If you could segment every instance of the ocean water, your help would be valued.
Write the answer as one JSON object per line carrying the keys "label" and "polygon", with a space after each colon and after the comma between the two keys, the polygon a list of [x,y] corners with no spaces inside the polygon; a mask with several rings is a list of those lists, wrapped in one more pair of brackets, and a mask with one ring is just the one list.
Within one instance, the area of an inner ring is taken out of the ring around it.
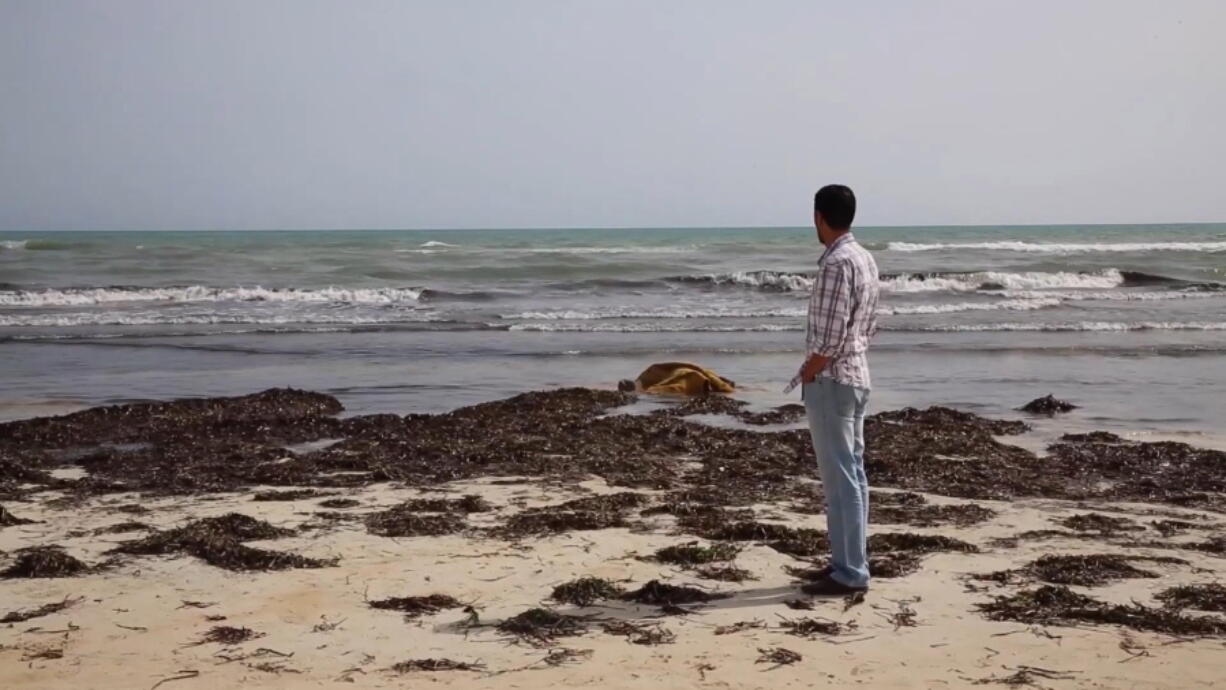
{"label": "ocean water", "polygon": [[[657,360],[693,360],[733,378],[756,405],[790,402],[780,391],[800,362],[807,294],[821,247],[809,228],[705,229],[0,233],[0,419],[58,412],[88,405],[154,398],[245,393],[276,385],[333,392],[353,413],[438,411],[536,388],[564,385],[612,386]],[[855,235],[875,254],[882,273],[882,329],[872,354],[874,408],[941,404],[1002,416],[1031,398],[1050,393],[1082,405],[1063,425],[1191,437],[1220,435],[1226,405],[1226,224],[1191,225],[862,228]]]}

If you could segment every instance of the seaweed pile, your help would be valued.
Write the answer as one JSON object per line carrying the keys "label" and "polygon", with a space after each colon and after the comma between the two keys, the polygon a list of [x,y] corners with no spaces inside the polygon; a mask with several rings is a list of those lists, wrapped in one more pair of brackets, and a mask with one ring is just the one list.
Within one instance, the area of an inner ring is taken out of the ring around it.
{"label": "seaweed pile", "polygon": [[1055,584],[1087,586],[1097,586],[1123,579],[1146,578],[1157,578],[1160,574],[1132,566],[1133,561],[1186,564],[1184,560],[1176,558],[1155,558],[1114,554],[1069,555],[1047,554],[1017,570],[1007,570],[972,576],[976,579],[993,581],[1003,584],[1015,583],[1035,579]]}
{"label": "seaweed pile", "polygon": [[623,594],[622,599],[626,601],[632,601],[637,603],[661,606],[677,606],[683,604],[702,603],[725,598],[731,595],[708,592],[694,587],[673,585],[656,580],[652,580],[638,589]]}
{"label": "seaweed pile", "polygon": [[462,608],[464,604],[452,596],[440,594],[422,596],[396,597],[368,602],[369,607],[382,610],[394,610],[404,613],[407,621],[426,615],[431,615],[445,609]]}
{"label": "seaweed pile", "polygon": [[1157,594],[1156,598],[1170,608],[1181,609],[1189,608],[1201,611],[1210,611],[1226,613],[1226,587],[1218,583],[1180,586],[1169,588]]}
{"label": "seaweed pile", "polygon": [[415,659],[395,663],[390,667],[391,671],[401,674],[420,671],[425,672],[456,671],[479,671],[484,669],[484,665],[479,663],[460,662],[444,658],[428,658],[426,659]]}
{"label": "seaweed pile", "polygon": [[1143,526],[1128,518],[1110,516],[1098,513],[1088,513],[1084,514],[1076,514],[1053,522],[1076,532],[1093,532],[1105,536],[1113,535],[1121,531],[1144,530]]}
{"label": "seaweed pile", "polygon": [[1135,603],[1125,605],[1108,603],[1074,592],[1062,585],[1045,585],[1033,590],[1024,590],[1013,595],[995,597],[993,601],[977,606],[991,620],[1046,625],[1075,625],[1079,623],[1114,624],[1142,631],[1156,632],[1185,636],[1226,636],[1226,618],[1205,616],[1187,616],[1175,610],[1149,607]]}
{"label": "seaweed pile", "polygon": [[69,577],[85,573],[91,570],[90,566],[65,552],[61,546],[55,544],[23,548],[16,551],[14,562],[0,573],[0,578],[50,578]]}
{"label": "seaweed pile", "polygon": [[258,492],[253,496],[253,501],[295,501],[310,498],[322,497],[330,495],[329,493],[320,491],[316,489],[293,489],[289,490],[274,490]]}
{"label": "seaweed pile", "polygon": [[81,599],[74,599],[67,598],[58,602],[52,602],[33,609],[12,611],[0,618],[0,624],[9,624],[21,622],[48,615],[60,612],[78,603]]}
{"label": "seaweed pile", "polygon": [[911,492],[902,492],[890,493],[875,491],[870,494],[870,522],[894,524],[905,524],[923,527],[942,525],[968,526],[989,520],[996,516],[996,511],[973,503],[936,505],[931,504],[922,495]]}
{"label": "seaweed pile", "polygon": [[750,412],[744,409],[746,402],[722,395],[706,395],[692,397],[677,405],[654,411],[653,415],[677,417],[682,417],[703,414],[717,414],[730,416],[744,423],[759,426],[794,423],[804,418],[805,410],[803,405],[793,403],[780,406],[764,412]]}
{"label": "seaweed pile", "polygon": [[503,621],[496,626],[499,631],[516,639],[537,646],[550,646],[560,637],[576,636],[586,633],[586,620],[578,617],[562,614],[552,610],[538,607],[527,610]]}
{"label": "seaweed pile", "polygon": [[675,641],[675,634],[660,623],[642,623],[622,620],[606,622],[602,626],[602,631],[612,635],[624,636],[630,643],[642,645],[651,645],[670,644]]}
{"label": "seaweed pile", "polygon": [[798,557],[811,557],[829,552],[829,541],[825,532],[811,528],[794,528],[786,525],[748,520],[729,523],[710,519],[704,516],[700,521],[683,520],[679,523],[682,528],[712,540],[745,541],[753,541],[760,542],[779,552]]}
{"label": "seaweed pile", "polygon": [[264,634],[245,627],[223,626],[215,626],[205,633],[195,645],[200,645],[212,643],[231,646],[262,637]]}
{"label": "seaweed pile", "polygon": [[648,496],[633,492],[621,492],[613,494],[592,496],[572,500],[560,504],[525,510],[511,516],[507,523],[494,531],[497,535],[511,539],[572,531],[595,530],[626,526],[626,517],[629,511],[650,502]]}
{"label": "seaweed pile", "polygon": [[[569,480],[598,476],[614,486],[666,490],[671,498],[685,494],[690,511],[794,500],[817,503],[810,482],[817,474],[806,430],[765,431],[712,427],[685,420],[681,412],[720,410],[740,414],[743,406],[719,395],[690,401],[670,414],[622,415],[607,413],[636,399],[629,393],[571,388],[529,393],[440,414],[378,415],[337,418],[341,405],[330,395],[278,388],[247,396],[109,406],[64,416],[0,423],[0,492],[57,489],[78,497],[124,491],[197,494],[271,486],[300,491],[362,486],[393,480],[417,487],[483,477],[533,477]],[[1206,508],[1226,507],[1226,454],[1175,443],[1134,443],[1104,433],[1061,438],[1042,458],[996,438],[1025,431],[1023,422],[991,420],[943,407],[880,412],[865,420],[866,463],[873,485],[975,499],[1007,499],[1030,496],[1076,499],[1140,500]],[[557,506],[522,513],[511,532],[525,535],[623,525],[623,508]],[[881,504],[876,517],[916,524],[967,524],[989,518],[986,507]],[[70,463],[87,470],[80,480],[54,479],[45,470]],[[336,443],[310,451],[290,451],[285,446],[327,438]],[[432,520],[428,529],[455,529],[455,523]],[[798,405],[774,411],[789,417],[801,414]],[[387,517],[394,522],[415,511],[407,509]]]}
{"label": "seaweed pile", "polygon": [[606,579],[593,577],[584,577],[556,586],[552,591],[551,598],[555,601],[581,607],[588,607],[599,601],[620,598],[624,593],[624,589],[614,582]]}
{"label": "seaweed pile", "polygon": [[33,524],[35,521],[18,517],[7,510],[4,506],[0,506],[0,527],[28,524]]}
{"label": "seaweed pile", "polygon": [[279,570],[294,568],[317,568],[335,565],[335,561],[310,558],[291,553],[255,548],[242,543],[246,541],[279,538],[292,535],[294,531],[275,527],[266,522],[236,513],[230,513],[223,516],[194,520],[181,527],[154,533],[140,540],[123,542],[108,553],[135,555],[161,555],[183,553],[190,554],[214,566],[234,571]]}
{"label": "seaweed pile", "polygon": [[436,536],[459,532],[466,528],[466,521],[461,517],[451,512],[422,514],[411,500],[388,509],[366,515],[365,522],[368,532],[379,536],[392,537]]}

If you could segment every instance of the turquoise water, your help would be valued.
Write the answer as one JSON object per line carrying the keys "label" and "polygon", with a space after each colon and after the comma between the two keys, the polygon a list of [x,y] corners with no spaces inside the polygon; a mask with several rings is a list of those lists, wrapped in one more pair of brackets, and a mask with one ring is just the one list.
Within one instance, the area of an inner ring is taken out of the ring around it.
{"label": "turquoise water", "polygon": [[[567,230],[1,233],[0,242],[0,417],[136,398],[236,393],[279,384],[333,391],[354,411],[438,410],[547,385],[611,385],[655,360],[686,358],[717,366],[765,404],[777,401],[801,348],[804,306],[819,247],[811,228],[709,229]],[[1226,376],[1226,224],[1191,225],[868,228],[856,232],[874,253],[883,272],[882,327],[873,360],[876,405],[947,403],[1000,413],[1048,391],[1086,404],[1079,418],[1084,424],[1165,431],[1213,431],[1226,411],[1217,389]]]}

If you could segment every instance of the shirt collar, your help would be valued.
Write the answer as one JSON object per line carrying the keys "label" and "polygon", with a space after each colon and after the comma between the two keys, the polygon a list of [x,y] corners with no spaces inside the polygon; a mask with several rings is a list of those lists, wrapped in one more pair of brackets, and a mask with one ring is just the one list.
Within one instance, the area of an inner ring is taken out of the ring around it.
{"label": "shirt collar", "polygon": [[854,241],[854,237],[850,231],[838,237],[832,244],[828,245],[819,260],[820,263],[825,260],[830,253],[843,244],[848,241]]}

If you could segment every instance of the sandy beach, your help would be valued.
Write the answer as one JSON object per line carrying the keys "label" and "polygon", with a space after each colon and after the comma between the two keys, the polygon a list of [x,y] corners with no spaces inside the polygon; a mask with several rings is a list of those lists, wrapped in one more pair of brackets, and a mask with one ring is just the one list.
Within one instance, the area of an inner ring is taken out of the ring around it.
{"label": "sandy beach", "polygon": [[[1,529],[0,686],[25,688],[392,687],[425,683],[462,687],[804,687],[829,684],[887,688],[1030,684],[1047,688],[1214,688],[1226,656],[1226,617],[1222,617],[1222,493],[1204,489],[1224,468],[1221,452],[1103,438],[1073,442],[1084,476],[1047,477],[1042,461],[1031,476],[1008,474],[1009,456],[1029,457],[996,422],[932,411],[880,415],[869,436],[869,468],[876,484],[870,541],[875,581],[864,601],[809,598],[799,591],[805,572],[824,557],[820,488],[808,471],[794,409],[750,411],[725,398],[696,399],[663,414],[627,415],[634,401],[620,393],[572,390],[533,394],[438,416],[340,418],[328,397],[283,390],[237,399],[142,405],[0,426],[6,525]],[[1155,467],[1146,481],[1133,482],[1142,462],[1179,463],[1188,452],[1207,467],[1204,475],[1177,477]],[[686,413],[717,410],[742,418],[741,429],[721,428],[686,419]],[[447,434],[476,418],[501,419],[466,436]],[[57,544],[76,566],[27,550]],[[925,463],[964,466],[942,481]],[[1024,494],[1058,485],[1065,487],[1049,496]],[[966,449],[961,457],[943,452],[945,443]]]}

